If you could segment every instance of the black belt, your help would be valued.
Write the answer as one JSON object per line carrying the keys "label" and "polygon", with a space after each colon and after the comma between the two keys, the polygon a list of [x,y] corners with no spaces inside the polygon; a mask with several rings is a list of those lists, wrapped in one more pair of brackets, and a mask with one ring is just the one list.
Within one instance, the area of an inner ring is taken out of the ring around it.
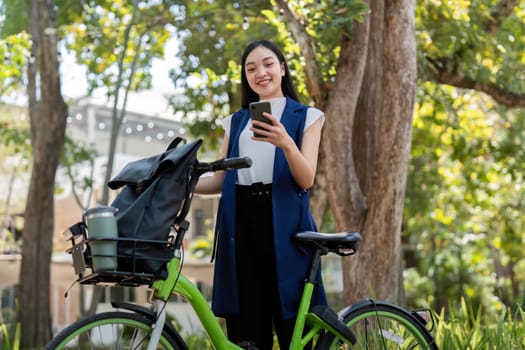
{"label": "black belt", "polygon": [[238,193],[245,195],[256,196],[271,196],[272,184],[265,184],[261,182],[257,182],[250,185],[236,185],[236,189]]}

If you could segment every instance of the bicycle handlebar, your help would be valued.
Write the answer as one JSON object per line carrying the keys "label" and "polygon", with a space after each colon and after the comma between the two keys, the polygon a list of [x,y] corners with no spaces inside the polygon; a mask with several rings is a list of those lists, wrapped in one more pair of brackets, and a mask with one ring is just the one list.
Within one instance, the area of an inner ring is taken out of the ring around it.
{"label": "bicycle handlebar", "polygon": [[[237,157],[233,158],[225,158],[216,160],[212,162],[197,162],[193,166],[192,180],[190,183],[190,190],[186,193],[186,197],[180,210],[174,222],[185,231],[189,223],[185,221],[186,216],[188,213],[192,200],[192,194],[194,191],[199,177],[206,172],[212,172],[244,168],[249,168],[252,164],[250,157]],[[179,231],[179,233],[175,242],[175,247],[179,249],[184,233]]]}
{"label": "bicycle handlebar", "polygon": [[237,157],[233,158],[225,158],[221,159],[211,162],[200,162],[194,167],[199,173],[220,171],[225,170],[229,170],[245,168],[249,168],[252,164],[252,160],[248,157]]}

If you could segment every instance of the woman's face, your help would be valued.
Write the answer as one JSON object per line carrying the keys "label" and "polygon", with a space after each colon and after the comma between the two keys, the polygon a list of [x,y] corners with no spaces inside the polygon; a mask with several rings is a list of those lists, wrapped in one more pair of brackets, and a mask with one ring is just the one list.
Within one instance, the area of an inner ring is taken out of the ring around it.
{"label": "woman's face", "polygon": [[261,100],[284,96],[281,87],[282,78],[285,73],[284,64],[280,63],[277,57],[273,51],[263,46],[258,46],[248,54],[245,64],[244,69],[249,86],[258,94]]}

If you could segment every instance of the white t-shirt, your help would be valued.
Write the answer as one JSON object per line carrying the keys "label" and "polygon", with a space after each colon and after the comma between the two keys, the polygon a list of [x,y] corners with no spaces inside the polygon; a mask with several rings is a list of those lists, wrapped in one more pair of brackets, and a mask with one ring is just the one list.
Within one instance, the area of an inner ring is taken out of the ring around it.
{"label": "white t-shirt", "polygon": [[[267,184],[272,183],[275,151],[275,146],[268,142],[251,140],[253,133],[249,130],[252,124],[248,123],[240,135],[239,146],[239,156],[243,157],[247,156],[251,158],[252,162],[252,167],[238,170],[238,174],[237,183],[243,185],[249,185],[253,183],[260,182]],[[325,118],[323,112],[310,106],[307,110],[304,132],[315,122],[321,118],[321,126],[324,122]],[[286,104],[286,97],[281,97],[268,100],[271,104],[271,113],[276,119],[280,120]],[[230,135],[231,119],[232,115],[230,115],[221,122],[229,138]]]}

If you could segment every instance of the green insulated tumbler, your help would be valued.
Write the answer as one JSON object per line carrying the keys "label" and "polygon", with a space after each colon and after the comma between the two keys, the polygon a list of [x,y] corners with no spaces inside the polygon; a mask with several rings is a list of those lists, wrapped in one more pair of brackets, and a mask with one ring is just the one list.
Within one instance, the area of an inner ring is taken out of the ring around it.
{"label": "green insulated tumbler", "polygon": [[92,268],[94,272],[109,270],[113,270],[117,268],[117,243],[118,233],[116,217],[117,209],[113,207],[105,206],[91,208],[86,210],[85,215],[87,227],[87,235],[89,239],[94,239],[89,243],[92,259]]}

